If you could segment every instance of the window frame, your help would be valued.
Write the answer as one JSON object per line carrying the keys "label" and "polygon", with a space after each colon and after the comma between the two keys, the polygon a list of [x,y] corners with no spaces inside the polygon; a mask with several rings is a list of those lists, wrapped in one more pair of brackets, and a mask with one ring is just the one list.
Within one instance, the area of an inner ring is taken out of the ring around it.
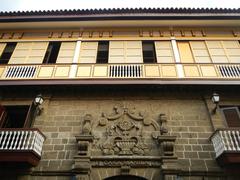
{"label": "window frame", "polygon": [[[0,55],[0,64],[8,64],[16,48],[17,44],[17,42],[7,42],[1,54]],[[8,47],[9,46],[11,46],[9,45],[13,46],[13,48],[10,56],[6,61],[4,58],[4,63],[2,63],[3,60],[2,57],[4,53],[7,53],[5,52]]]}
{"label": "window frame", "polygon": [[[49,43],[48,41],[48,45],[44,56],[42,62],[42,64],[56,64],[57,62],[58,57],[61,47],[62,41],[50,41]],[[53,49],[54,45],[53,44],[55,43],[60,43],[58,49],[58,50],[55,61],[53,62],[49,62]],[[51,46],[51,50],[49,52],[51,53],[48,53],[48,48],[49,50]],[[45,57],[47,57],[46,61],[45,58]]]}
{"label": "window frame", "polygon": [[[110,45],[109,41],[98,41],[98,44],[96,58],[96,64],[108,64],[109,62],[109,46],[110,46],[109,43]],[[98,62],[98,56],[100,52],[107,52],[107,61],[105,62]],[[102,43],[106,43],[108,48],[107,47],[108,50],[106,51],[100,51],[99,48],[100,46],[98,45]]]}
{"label": "window frame", "polygon": [[[153,40],[154,41],[149,40],[145,40],[145,42],[143,39],[142,44],[142,53],[143,63],[146,64],[156,64],[157,62],[157,57],[156,50],[155,41]],[[144,59],[144,47],[143,49],[144,45],[143,44],[145,43],[151,43],[153,46],[153,62],[145,62]]]}
{"label": "window frame", "polygon": [[239,106],[235,105],[231,106],[231,105],[227,106],[220,106],[220,108],[221,116],[223,120],[226,127],[231,128],[240,128],[240,126],[238,126],[232,127],[228,125],[228,122],[224,113],[224,110],[233,109],[235,109],[238,115],[238,116],[240,120],[240,113]]}
{"label": "window frame", "polygon": [[[36,110],[36,106],[32,103],[30,104],[20,104],[16,105],[8,104],[6,105],[0,104],[0,107],[3,108],[6,113],[5,113],[4,113],[0,114],[0,128],[4,128],[3,126],[5,121],[6,121],[5,117],[2,117],[5,115],[6,116],[7,111],[6,110],[4,106],[29,106],[27,112],[23,125],[24,126],[20,128],[30,128],[32,127],[34,123]],[[18,129],[20,129],[19,127]]]}

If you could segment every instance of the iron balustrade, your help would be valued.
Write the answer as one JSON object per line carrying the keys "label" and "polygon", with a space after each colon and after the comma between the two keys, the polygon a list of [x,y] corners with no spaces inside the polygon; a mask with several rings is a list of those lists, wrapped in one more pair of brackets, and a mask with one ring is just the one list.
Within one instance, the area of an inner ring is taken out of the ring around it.
{"label": "iron balustrade", "polygon": [[217,70],[218,68],[219,73],[222,77],[235,78],[240,78],[240,65],[229,65],[223,64],[225,65],[217,65]]}
{"label": "iron balustrade", "polygon": [[131,64],[127,65],[110,65],[109,68],[109,77],[121,77],[123,78],[128,77],[132,78],[141,77],[143,76],[142,67],[143,69],[142,65],[138,65]]}
{"label": "iron balustrade", "polygon": [[33,65],[25,66],[25,65],[23,66],[7,66],[5,77],[8,78],[34,78],[34,77],[36,73],[36,71],[38,67]]}

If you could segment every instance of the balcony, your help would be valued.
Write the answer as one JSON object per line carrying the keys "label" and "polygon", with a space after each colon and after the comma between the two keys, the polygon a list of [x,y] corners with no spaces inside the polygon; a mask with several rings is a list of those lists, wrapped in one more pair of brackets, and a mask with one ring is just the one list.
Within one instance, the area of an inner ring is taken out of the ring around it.
{"label": "balcony", "polygon": [[240,165],[240,130],[238,129],[233,129],[227,128],[229,129],[220,129],[216,130],[212,136],[210,138],[214,148],[216,155],[216,159],[218,163],[222,166],[235,165]]}
{"label": "balcony", "polygon": [[4,162],[21,163],[26,164],[32,166],[36,166],[40,160],[41,159],[41,155],[43,143],[45,139],[45,136],[37,129],[13,129],[4,128],[0,129],[0,162]]}
{"label": "balcony", "polygon": [[[220,63],[222,64],[202,63],[160,63],[156,64],[44,64],[0,65],[0,78],[2,85],[20,82],[15,80],[22,80],[26,83],[31,82],[34,84],[42,83],[49,84],[59,83],[66,84],[70,82],[74,84],[89,83],[98,83],[100,84],[108,82],[109,84],[116,83],[127,83],[157,83],[164,82],[170,84],[174,83],[196,84],[212,83],[213,80],[215,84],[239,84],[240,74],[240,64],[228,64]],[[86,81],[91,79],[96,81]],[[55,80],[50,82],[47,80]]]}

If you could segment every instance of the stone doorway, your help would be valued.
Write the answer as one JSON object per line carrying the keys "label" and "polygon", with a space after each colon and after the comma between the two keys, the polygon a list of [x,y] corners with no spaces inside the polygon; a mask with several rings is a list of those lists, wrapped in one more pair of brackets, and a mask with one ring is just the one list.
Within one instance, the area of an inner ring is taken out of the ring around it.
{"label": "stone doorway", "polygon": [[124,180],[122,179],[127,180],[148,180],[146,179],[138,176],[128,175],[120,175],[118,176],[114,176],[104,179],[105,180]]}

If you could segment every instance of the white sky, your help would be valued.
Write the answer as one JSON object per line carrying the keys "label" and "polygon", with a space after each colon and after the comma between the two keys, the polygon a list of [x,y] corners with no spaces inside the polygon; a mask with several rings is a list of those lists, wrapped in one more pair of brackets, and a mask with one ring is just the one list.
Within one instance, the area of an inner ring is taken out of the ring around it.
{"label": "white sky", "polygon": [[240,8],[240,0],[0,0],[0,11],[4,11],[33,10],[44,10],[59,9],[80,9],[103,8],[123,8],[130,7],[128,8],[135,7],[156,7],[154,8],[161,7],[201,7],[216,8],[214,7],[223,8]]}

